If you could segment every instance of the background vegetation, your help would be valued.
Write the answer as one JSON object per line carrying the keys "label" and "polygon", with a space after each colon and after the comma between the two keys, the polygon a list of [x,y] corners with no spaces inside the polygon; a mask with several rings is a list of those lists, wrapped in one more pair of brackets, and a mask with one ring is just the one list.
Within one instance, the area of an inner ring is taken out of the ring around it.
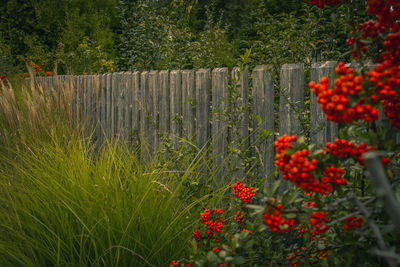
{"label": "background vegetation", "polygon": [[339,10],[325,10],[325,13],[303,1],[247,0],[160,0],[156,1],[142,0],[102,0],[98,1],[72,0],[53,1],[49,0],[7,0],[0,8],[0,74],[9,76],[23,70],[27,61],[33,61],[47,71],[51,70],[57,65],[59,74],[103,73],[118,70],[127,70],[189,68],[234,66],[247,49],[251,49],[251,64],[275,64],[302,62],[309,65],[311,61],[333,59],[349,59],[345,51],[346,13]]}

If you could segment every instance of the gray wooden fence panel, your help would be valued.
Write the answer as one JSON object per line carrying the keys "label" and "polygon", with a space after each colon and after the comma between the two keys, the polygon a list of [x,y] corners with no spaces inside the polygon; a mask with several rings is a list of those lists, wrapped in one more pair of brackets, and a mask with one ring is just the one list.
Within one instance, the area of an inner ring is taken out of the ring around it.
{"label": "gray wooden fence panel", "polygon": [[[274,86],[272,80],[272,78],[265,65],[260,65],[255,67],[252,73],[253,83],[253,123],[252,127],[254,131],[259,127],[263,130],[271,131],[272,135],[267,140],[261,144],[260,151],[254,151],[257,153],[261,153],[262,164],[264,169],[264,173],[267,177],[274,169],[274,146],[273,148],[275,126],[274,113]],[[259,132],[256,132],[252,137],[252,142],[256,141]],[[261,124],[258,126],[258,116],[261,120]],[[269,183],[268,179],[266,182]]]}
{"label": "gray wooden fence panel", "polygon": [[123,72],[119,72],[118,75],[119,76],[117,90],[117,105],[116,109],[117,117],[116,119],[117,121],[116,125],[118,138],[123,138],[125,135],[124,129],[124,125],[125,117],[124,119],[125,113],[125,100],[126,84],[126,80],[125,73]]}
{"label": "gray wooden fence panel", "polygon": [[111,125],[112,123],[112,103],[112,78],[113,74],[109,73],[107,73],[105,79],[105,130],[107,137],[107,138],[111,139],[112,133]]}
{"label": "gray wooden fence panel", "polygon": [[211,128],[212,140],[212,149],[214,164],[215,167],[222,167],[223,162],[226,157],[227,151],[227,136],[228,132],[227,123],[224,119],[224,114],[227,110],[228,104],[228,68],[215,68],[212,73],[212,124]]}
{"label": "gray wooden fence panel", "polygon": [[[310,92],[310,127],[311,125],[310,133],[311,143],[318,145],[323,145],[327,142],[331,142],[335,140],[338,136],[338,124],[333,122],[328,122],[325,115],[319,105],[316,101],[316,97],[314,93]],[[321,62],[313,63],[311,69],[311,81],[318,83],[322,77],[327,77],[329,81],[329,87],[333,86],[334,81],[333,78],[333,71],[337,65],[337,61],[330,61],[326,62]]]}
{"label": "gray wooden fence panel", "polygon": [[160,133],[164,135],[168,133],[169,133],[170,127],[170,99],[169,78],[169,70],[159,71],[159,91],[161,95],[159,114],[159,121]]}
{"label": "gray wooden fence panel", "polygon": [[181,71],[177,70],[170,71],[170,129],[172,140],[172,144],[176,149],[179,145],[179,137],[181,137],[181,132],[182,110],[182,84]]}
{"label": "gray wooden fence panel", "polygon": [[145,149],[147,150],[149,143],[149,126],[148,111],[150,107],[150,101],[149,96],[150,98],[149,87],[149,72],[144,70],[141,74],[140,83],[140,94],[141,92],[140,98],[141,102],[140,119],[140,125],[141,137],[142,143]]}
{"label": "gray wooden fence panel", "polygon": [[100,141],[102,140],[102,133],[100,123],[101,123],[100,119],[101,113],[101,87],[101,80],[99,75],[92,75],[93,85],[93,107],[95,111],[95,114],[93,123],[95,128],[95,132],[97,140]]}
{"label": "gray wooden fence panel", "polygon": [[194,70],[184,70],[182,73],[182,102],[183,108],[182,106],[183,122],[183,129],[187,135],[188,138],[192,138],[195,133],[195,110],[194,106],[195,100],[195,95],[194,74]]}
{"label": "gray wooden fence panel", "polygon": [[211,98],[210,94],[211,88],[210,69],[201,69],[196,72],[196,81],[195,85],[196,95],[196,103],[195,107],[196,111],[196,127],[195,125],[196,133],[196,141],[197,145],[200,149],[205,148],[205,149],[211,135],[210,120],[210,106]]}
{"label": "gray wooden fence panel", "polygon": [[125,117],[124,124],[124,132],[126,140],[129,140],[131,135],[132,121],[133,94],[132,85],[133,80],[132,79],[132,72],[125,72],[124,74],[126,82],[125,95],[125,102],[124,104],[125,108],[124,113],[125,111],[124,119]]}
{"label": "gray wooden fence panel", "polygon": [[106,96],[107,92],[107,88],[106,84],[107,76],[106,74],[103,74],[99,76],[99,80],[100,100],[100,116],[99,120],[100,136],[100,140],[101,144],[104,143],[106,136],[107,138],[106,131],[106,100],[107,102]]}
{"label": "gray wooden fence panel", "polygon": [[[279,132],[280,136],[286,134],[290,135],[299,134],[301,130],[301,125],[299,120],[296,116],[295,109],[299,111],[304,111],[304,68],[303,64],[286,64],[282,66],[280,77],[280,90],[279,121]],[[291,103],[295,105],[295,108],[288,103],[287,98],[288,97]]]}
{"label": "gray wooden fence panel", "polygon": [[132,109],[131,132],[133,134],[132,138],[138,138],[139,136],[140,124],[140,111],[142,108],[140,98],[140,72],[137,72],[137,71],[132,74],[131,79],[131,83],[132,103],[131,101],[132,106],[131,111]]}
{"label": "gray wooden fence panel", "polygon": [[113,73],[112,78],[112,86],[111,105],[111,138],[112,138],[116,137],[117,133],[118,112],[118,102],[119,88],[119,84],[120,74],[118,73]]}
{"label": "gray wooden fence panel", "polygon": [[[280,92],[279,117],[279,135],[281,136],[285,134],[292,135],[299,135],[301,132],[301,124],[299,119],[296,115],[295,109],[299,112],[298,116],[303,116],[304,112],[304,64],[286,64],[282,66],[280,77]],[[292,185],[287,181],[282,181],[280,188],[281,192],[287,189]],[[289,104],[288,99],[289,99],[291,104]],[[279,176],[282,180],[282,175]]]}
{"label": "gray wooden fence panel", "polygon": [[159,144],[159,140],[158,129],[159,129],[158,122],[160,96],[159,91],[158,71],[151,71],[149,74],[149,87],[151,103],[150,110],[150,121],[151,119],[150,128],[150,137],[148,137],[152,139],[151,144],[151,154],[155,153],[158,149]]}
{"label": "gray wooden fence panel", "polygon": [[241,109],[239,115],[237,119],[237,137],[233,131],[233,140],[239,138],[243,139],[244,145],[247,148],[249,144],[248,136],[249,138],[249,105],[248,107],[249,99],[249,74],[248,69],[241,70],[235,66],[232,71],[232,79],[237,82],[232,86],[235,86],[235,90],[239,93],[239,98],[236,103],[237,107]]}

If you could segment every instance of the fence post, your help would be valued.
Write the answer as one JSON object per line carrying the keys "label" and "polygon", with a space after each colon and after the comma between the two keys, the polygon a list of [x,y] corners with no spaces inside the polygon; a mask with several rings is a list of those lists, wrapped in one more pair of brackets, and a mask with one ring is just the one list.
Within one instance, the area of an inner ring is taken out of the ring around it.
{"label": "fence post", "polygon": [[132,101],[130,106],[131,108],[131,132],[133,135],[132,137],[137,139],[138,142],[140,139],[140,112],[141,108],[140,93],[140,72],[137,71],[132,74],[131,80],[132,79],[131,83],[132,87],[131,86]]}
{"label": "fence post", "polygon": [[98,128],[99,128],[100,140],[100,145],[103,145],[104,141],[107,136],[106,135],[106,92],[107,94],[106,80],[107,74],[103,74],[99,76],[100,82],[99,80],[100,100],[100,116]]}
{"label": "fence post", "polygon": [[106,87],[105,92],[106,92],[105,97],[106,101],[105,106],[105,130],[107,137],[111,142],[112,136],[112,127],[111,129],[113,113],[112,112],[112,94],[113,74],[109,72],[106,76],[105,87]]}
{"label": "fence post", "polygon": [[[279,116],[279,132],[280,136],[285,134],[292,135],[296,135],[301,134],[301,126],[300,119],[306,119],[299,116],[303,116],[304,106],[304,64],[286,64],[282,66],[280,74],[280,93]],[[282,180],[281,187],[279,188],[283,191],[290,187],[290,182]],[[282,179],[282,175],[280,175],[281,179]]]}
{"label": "fence post", "polygon": [[196,73],[196,81],[195,85],[196,97],[196,106],[195,104],[196,112],[196,116],[195,120],[196,124],[195,126],[196,132],[196,138],[197,148],[207,150],[206,146],[211,135],[210,130],[211,130],[210,125],[210,69],[199,69]]}
{"label": "fence post", "polygon": [[[275,127],[274,114],[274,87],[270,73],[267,70],[267,66],[263,65],[260,65],[255,67],[252,74],[253,82],[253,123],[252,127],[254,132],[252,139],[253,144],[257,140],[259,132],[257,130],[258,127],[271,133],[267,140],[261,144],[260,151],[255,151],[255,153],[262,153],[258,155],[260,159],[266,179],[274,170],[274,147],[273,147]],[[261,123],[259,126],[257,117],[261,119]],[[270,184],[270,181],[266,180],[266,184]]]}
{"label": "fence post", "polygon": [[[310,135],[311,143],[318,145],[323,145],[327,142],[331,142],[335,140],[338,136],[338,126],[336,123],[327,121],[325,115],[316,100],[316,97],[314,93],[310,92]],[[329,82],[329,87],[333,86],[333,72],[337,64],[337,61],[329,61],[325,62],[317,62],[312,64],[311,71],[311,81],[318,83],[322,77],[327,77]]]}
{"label": "fence post", "polygon": [[182,102],[182,93],[181,72],[178,70],[174,70],[170,72],[170,109],[171,107],[170,114],[171,118],[170,121],[171,125],[170,126],[173,146],[176,148],[179,146],[179,137],[181,137]]}
{"label": "fence post", "polygon": [[[234,149],[247,149],[249,145],[249,112],[248,101],[249,92],[248,69],[241,70],[240,68],[236,67],[232,71],[231,76],[233,81],[232,85],[229,90],[230,98],[233,102],[228,103],[230,112],[232,112],[231,116],[234,116],[233,119],[236,122],[232,125],[229,125],[230,127],[231,144]],[[240,159],[237,157],[231,162],[234,171],[240,164]],[[235,172],[235,176],[242,177],[246,174],[242,169],[238,169],[239,170]]]}
{"label": "fence post", "polygon": [[169,70],[159,71],[159,91],[161,95],[159,114],[159,121],[160,133],[163,135],[168,134],[170,130],[170,98],[169,77]]}
{"label": "fence post", "polygon": [[214,168],[221,173],[217,176],[220,180],[224,172],[222,165],[227,154],[227,136],[228,132],[227,124],[225,120],[224,115],[227,110],[228,102],[228,68],[217,68],[212,71],[212,120],[211,124],[212,144],[212,148]]}
{"label": "fence post", "polygon": [[158,110],[160,105],[159,102],[160,97],[159,90],[158,71],[151,71],[149,74],[149,87],[151,103],[149,112],[150,112],[150,127],[149,137],[152,141],[151,140],[151,145],[150,147],[152,156],[158,149],[159,145],[159,141],[158,128],[159,130],[158,122],[158,118],[159,112]]}
{"label": "fence post", "polygon": [[182,106],[183,122],[183,129],[189,138],[193,137],[195,133],[195,121],[194,123],[195,111],[194,107],[195,99],[194,73],[194,70],[183,70],[182,73],[182,102],[183,108]]}
{"label": "fence post", "polygon": [[144,70],[141,74],[141,77],[140,82],[141,86],[140,89],[141,93],[140,97],[141,101],[140,123],[141,133],[141,141],[143,145],[144,152],[148,152],[149,140],[149,121],[148,121],[150,101],[149,96],[150,96],[149,89],[149,72]]}

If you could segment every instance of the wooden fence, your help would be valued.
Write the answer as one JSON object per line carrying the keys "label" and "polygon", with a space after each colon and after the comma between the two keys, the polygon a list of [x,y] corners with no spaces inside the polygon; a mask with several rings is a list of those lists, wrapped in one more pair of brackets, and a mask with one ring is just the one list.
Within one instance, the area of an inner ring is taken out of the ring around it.
{"label": "wooden fence", "polygon": [[[98,75],[37,77],[36,81],[46,87],[53,88],[61,84],[60,89],[68,85],[74,87],[73,110],[77,119],[88,120],[96,125],[95,134],[98,140],[103,141],[105,136],[110,137],[122,136],[144,141],[151,154],[160,146],[160,136],[167,134],[172,137],[173,146],[178,146],[181,136],[192,137],[198,148],[205,148],[211,144],[210,152],[218,165],[226,156],[228,143],[232,142],[234,138],[241,137],[249,144],[256,136],[250,132],[258,127],[274,132],[276,122],[274,117],[275,103],[274,84],[265,64],[254,68],[251,72],[247,70],[239,72],[236,67],[230,74],[227,68],[188,70],[121,72]],[[296,117],[292,106],[287,103],[287,96],[299,111],[305,111],[305,91],[306,83],[303,64],[285,64],[280,71],[280,89],[286,94],[279,94],[279,135],[299,133],[300,121]],[[338,134],[337,124],[327,122],[312,93],[310,103],[310,120],[312,133],[318,128],[322,129],[311,136],[312,143],[319,144],[334,140]],[[232,92],[232,85],[231,81],[236,81],[235,87],[240,96],[236,99],[243,112],[237,118],[237,123],[243,126],[237,131],[239,136],[235,136],[221,114],[230,110],[229,96]],[[313,63],[311,70],[311,80],[317,82],[324,76],[331,77],[337,62],[330,62]],[[271,146],[276,136],[270,136],[268,140],[262,144],[261,150],[267,151],[261,155],[266,175],[274,169],[274,149],[265,149]]]}

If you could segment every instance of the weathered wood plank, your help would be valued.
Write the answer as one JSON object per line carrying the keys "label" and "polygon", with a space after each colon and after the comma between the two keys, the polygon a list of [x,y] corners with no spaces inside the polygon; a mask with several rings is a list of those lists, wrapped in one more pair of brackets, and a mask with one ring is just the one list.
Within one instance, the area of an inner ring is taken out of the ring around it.
{"label": "weathered wood plank", "polygon": [[[280,77],[280,93],[279,116],[279,132],[280,136],[285,134],[292,135],[296,135],[303,134],[299,117],[296,117],[295,109],[299,112],[297,116],[303,116],[304,106],[304,64],[286,64],[282,66]],[[281,192],[287,189],[292,185],[287,181],[282,181],[280,188]]]}
{"label": "weathered wood plank", "polygon": [[[311,143],[318,145],[323,145],[327,142],[331,142],[335,140],[338,136],[338,124],[333,122],[328,122],[325,115],[319,105],[316,101],[316,97],[314,93],[310,92],[310,135]],[[334,81],[333,78],[333,72],[337,64],[337,61],[330,61],[326,62],[321,62],[313,63],[311,69],[311,81],[318,83],[322,77],[327,77],[329,82],[329,87],[333,86]]]}
{"label": "weathered wood plank", "polygon": [[211,88],[211,77],[209,69],[201,69],[196,72],[196,82],[195,86],[196,92],[196,103],[195,107],[196,111],[196,127],[195,125],[196,133],[196,140],[197,146],[201,149],[207,150],[208,141],[211,136],[210,117],[210,112],[211,94],[210,96]]}
{"label": "weathered wood plank", "polygon": [[112,135],[112,131],[111,127],[112,123],[112,117],[113,115],[111,109],[112,111],[112,78],[113,74],[111,73],[107,73],[105,79],[105,126],[105,130],[107,137],[107,138],[111,140]]}
{"label": "weathered wood plank", "polygon": [[223,168],[222,164],[227,154],[227,146],[228,142],[227,138],[228,134],[228,127],[227,123],[224,119],[224,114],[227,110],[228,104],[228,68],[217,68],[212,71],[212,123],[211,130],[212,148],[213,160],[214,168],[220,169],[220,174],[216,177],[220,178],[223,174]]}
{"label": "weathered wood plank", "polygon": [[194,70],[183,70],[182,73],[182,104],[183,126],[183,130],[187,136],[190,139],[194,136],[195,132],[195,110],[194,106],[195,100],[194,72]]}
{"label": "weathered wood plank", "polygon": [[144,149],[148,151],[149,141],[149,117],[148,119],[149,114],[150,102],[149,81],[149,72],[144,70],[141,74],[140,83],[140,91],[141,95],[140,96],[141,102],[140,119],[141,141]]}
{"label": "weathered wood plank", "polygon": [[[279,117],[279,132],[280,136],[286,134],[291,135],[296,134],[300,134],[301,130],[301,126],[300,121],[296,116],[295,109],[301,112],[304,111],[304,64],[286,64],[282,66],[280,77],[280,94]],[[290,103],[295,104],[295,107],[289,104],[288,99],[289,97]]]}
{"label": "weathered wood plank", "polygon": [[159,125],[158,127],[159,117],[158,119],[159,113],[159,108],[160,104],[159,103],[160,97],[159,90],[158,71],[150,71],[149,76],[149,81],[150,101],[151,99],[150,108],[150,123],[149,127],[150,131],[149,134],[149,138],[152,140],[150,148],[151,154],[153,154],[158,150],[159,142],[159,137],[158,133]]}
{"label": "weathered wood plank", "polygon": [[181,137],[182,107],[182,82],[181,71],[177,70],[170,71],[170,117],[171,115],[170,122],[170,130],[172,139],[172,143],[175,148],[179,147],[179,138]]}
{"label": "weathered wood plank", "polygon": [[131,130],[132,138],[139,140],[140,126],[140,111],[142,108],[140,98],[140,72],[137,72],[137,71],[132,74],[131,79],[131,90],[132,94],[131,111],[132,111],[131,118]]}
{"label": "weathered wood plank", "polygon": [[106,136],[107,138],[106,131],[106,96],[107,92],[106,81],[107,74],[103,74],[99,76],[99,80],[100,98],[100,105],[99,112],[100,116],[99,118],[100,138],[100,143],[101,145],[104,143]]}
{"label": "weathered wood plank", "polygon": [[125,72],[124,74],[126,82],[124,83],[126,84],[125,93],[124,111],[125,113],[124,118],[124,136],[126,140],[130,139],[131,130],[132,116],[132,104],[133,100],[132,87],[132,72]]}
{"label": "weathered wood plank", "polygon": [[159,88],[161,96],[159,114],[159,121],[160,133],[163,135],[168,134],[170,130],[170,99],[169,78],[169,70],[159,71]]}
{"label": "weathered wood plank", "polygon": [[[252,127],[255,132],[258,126],[261,130],[268,130],[271,134],[266,141],[261,144],[260,151],[254,151],[257,153],[261,153],[260,157],[263,161],[262,164],[264,171],[264,175],[269,176],[274,170],[274,146],[273,148],[275,126],[274,113],[274,87],[272,78],[265,65],[259,65],[254,68],[252,73],[253,85],[253,123]],[[252,137],[252,142],[255,142],[260,132],[257,131]],[[259,125],[258,118],[261,118],[261,124]],[[267,180],[266,183],[269,184],[270,180]]]}

